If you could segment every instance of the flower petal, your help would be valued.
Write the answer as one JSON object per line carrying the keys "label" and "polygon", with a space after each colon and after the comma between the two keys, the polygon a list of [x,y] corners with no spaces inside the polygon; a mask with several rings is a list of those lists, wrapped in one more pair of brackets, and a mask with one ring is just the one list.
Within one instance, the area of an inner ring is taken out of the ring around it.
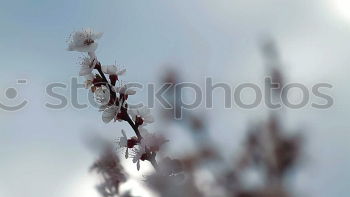
{"label": "flower petal", "polygon": [[117,113],[117,111],[115,107],[111,107],[109,108],[108,108],[104,111],[102,115],[102,119],[104,123],[108,123],[113,120]]}

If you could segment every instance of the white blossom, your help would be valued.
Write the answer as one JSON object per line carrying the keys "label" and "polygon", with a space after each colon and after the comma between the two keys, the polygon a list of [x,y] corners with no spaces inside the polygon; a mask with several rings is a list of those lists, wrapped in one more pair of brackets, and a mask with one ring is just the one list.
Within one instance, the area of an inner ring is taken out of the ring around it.
{"label": "white blossom", "polygon": [[123,136],[119,138],[118,137],[117,144],[119,147],[120,148],[126,148],[125,157],[127,160],[128,156],[128,139],[126,135],[124,130],[121,131]]}
{"label": "white blossom", "polygon": [[102,119],[104,123],[108,123],[114,119],[115,121],[116,119],[116,117],[119,112],[119,110],[120,110],[118,106],[114,105],[113,105],[109,107],[104,110],[102,114]]}
{"label": "white blossom", "polygon": [[95,75],[91,73],[87,75],[85,75],[85,80],[84,84],[85,88],[89,89],[90,88],[93,86],[93,80],[95,76],[93,76]]}
{"label": "white blossom", "polygon": [[107,104],[109,101],[110,97],[110,93],[109,89],[105,86],[101,86],[97,88],[94,93],[95,98],[98,103],[103,104]]}
{"label": "white blossom", "polygon": [[101,68],[104,73],[110,75],[123,75],[126,71],[126,69],[122,69],[117,67],[118,66],[112,65],[103,65]]}
{"label": "white blossom", "polygon": [[78,31],[74,32],[71,36],[71,40],[69,43],[68,49],[69,51],[88,52],[92,53],[96,50],[98,45],[96,42],[96,40],[102,37],[103,33],[97,33],[95,32],[91,29],[83,29],[82,31]]}
{"label": "white blossom", "polygon": [[148,132],[146,128],[140,127],[139,130],[141,134],[142,137],[141,142],[141,146],[145,149],[147,149],[153,151],[157,151],[161,145],[162,145],[168,141],[163,136]]}
{"label": "white blossom", "polygon": [[94,70],[96,63],[97,65],[97,61],[96,58],[86,57],[84,57],[81,63],[80,62],[81,66],[79,74],[80,76],[84,76],[92,74],[93,68]]}
{"label": "white blossom", "polygon": [[132,158],[133,163],[136,163],[137,167],[137,170],[140,170],[140,161],[142,156],[145,152],[145,150],[141,145],[138,149],[136,148],[133,149],[132,151],[133,151],[131,156]]}
{"label": "white blossom", "polygon": [[128,112],[129,114],[132,118],[134,122],[135,122],[137,118],[141,118],[143,122],[143,125],[154,122],[154,119],[151,113],[150,114],[150,109],[146,106],[144,106],[139,108],[133,109],[128,109]]}

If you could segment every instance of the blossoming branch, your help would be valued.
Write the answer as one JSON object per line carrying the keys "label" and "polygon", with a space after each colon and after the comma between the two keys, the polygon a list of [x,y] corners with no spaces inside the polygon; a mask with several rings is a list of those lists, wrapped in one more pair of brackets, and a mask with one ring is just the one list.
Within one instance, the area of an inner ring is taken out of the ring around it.
{"label": "blossoming branch", "polygon": [[122,132],[122,136],[117,141],[118,146],[123,149],[125,149],[125,159],[131,157],[133,162],[137,164],[137,169],[140,170],[140,161],[149,161],[157,171],[158,165],[156,158],[157,153],[162,145],[168,141],[165,138],[148,132],[145,126],[155,121],[150,112],[150,109],[145,106],[134,108],[129,107],[127,101],[128,97],[137,93],[134,89],[127,84],[123,84],[119,81],[119,77],[125,73],[127,69],[122,69],[115,65],[102,65],[98,59],[95,52],[98,46],[97,40],[101,38],[103,33],[94,32],[92,29],[84,29],[84,30],[74,32],[70,37],[68,49],[70,51],[75,51],[85,53],[85,55],[82,59],[79,75],[85,77],[85,86],[93,92],[96,100],[100,105],[100,111],[102,111],[102,119],[104,123],[109,123],[113,121],[125,121],[130,125],[136,136],[128,137],[123,129]]}

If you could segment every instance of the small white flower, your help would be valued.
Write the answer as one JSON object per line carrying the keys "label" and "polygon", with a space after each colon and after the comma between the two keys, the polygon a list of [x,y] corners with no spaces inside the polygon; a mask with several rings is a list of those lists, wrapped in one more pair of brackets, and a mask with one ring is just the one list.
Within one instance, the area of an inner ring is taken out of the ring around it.
{"label": "small white flower", "polygon": [[80,62],[81,66],[79,74],[81,76],[91,75],[93,70],[94,69],[96,64],[97,64],[97,62],[96,58],[86,57],[84,57],[81,63]]}
{"label": "small white flower", "polygon": [[141,145],[138,149],[134,148],[132,151],[132,155],[131,155],[133,163],[136,163],[137,165],[137,170],[140,170],[140,162],[141,158],[145,152],[145,150]]}
{"label": "small white flower", "polygon": [[102,119],[104,123],[108,123],[114,119],[115,121],[117,114],[118,114],[120,109],[119,108],[119,107],[114,105],[112,106],[111,106],[105,109],[102,114]]}
{"label": "small white flower", "polygon": [[98,43],[97,45],[96,40],[102,37],[103,33],[97,33],[95,32],[91,29],[83,29],[82,31],[78,31],[74,32],[71,36],[71,40],[69,44],[68,49],[69,51],[88,52],[93,52],[97,49]]}
{"label": "small white flower", "polygon": [[141,120],[143,126],[149,123],[155,122],[154,121],[154,119],[150,112],[150,109],[148,107],[144,106],[139,108],[133,109],[128,109],[128,112],[129,114],[132,118],[134,122],[139,122]]}
{"label": "small white flower", "polygon": [[127,141],[128,139],[126,135],[124,130],[122,130],[122,133],[123,137],[120,137],[118,141],[118,142],[119,147],[123,148],[121,147],[127,147]]}
{"label": "small white flower", "polygon": [[90,88],[93,86],[93,80],[95,76],[91,73],[87,75],[85,75],[85,80],[84,84],[85,88],[89,89]]}
{"label": "small white flower", "polygon": [[118,66],[112,65],[103,65],[101,68],[104,73],[110,75],[123,75],[126,71],[126,69],[122,69],[117,67]]}
{"label": "small white flower", "polygon": [[127,160],[128,156],[128,139],[126,135],[124,130],[122,130],[122,134],[123,136],[119,138],[118,137],[117,144],[119,147],[120,148],[126,148],[125,157]]}
{"label": "small white flower", "polygon": [[169,142],[163,136],[152,133],[149,133],[145,128],[141,127],[140,126],[139,130],[141,134],[142,137],[141,142],[141,146],[145,149],[152,151],[158,151],[161,145],[162,145],[167,142]]}
{"label": "small white flower", "polygon": [[103,105],[108,103],[110,98],[110,93],[109,89],[105,86],[101,86],[96,89],[94,93],[95,99],[98,103],[103,104]]}
{"label": "small white flower", "polygon": [[135,137],[133,137],[129,139],[127,137],[124,130],[122,130],[122,135],[124,135],[116,140],[118,141],[116,141],[119,148],[126,149],[125,154],[125,158],[127,159],[129,155],[128,151],[130,151],[128,150],[134,148],[135,145],[137,145],[138,141],[139,140]]}
{"label": "small white flower", "polygon": [[131,84],[126,84],[122,85],[118,87],[115,88],[116,92],[120,94],[127,95],[132,95],[136,94],[136,90],[134,90]]}

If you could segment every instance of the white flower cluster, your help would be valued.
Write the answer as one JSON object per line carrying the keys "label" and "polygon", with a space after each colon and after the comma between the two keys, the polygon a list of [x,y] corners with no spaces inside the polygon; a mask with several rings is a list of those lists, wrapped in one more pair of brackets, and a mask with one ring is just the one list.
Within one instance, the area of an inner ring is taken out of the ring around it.
{"label": "white flower cluster", "polygon": [[[70,37],[69,45],[67,50],[72,51],[83,52],[87,53],[87,56],[84,56],[80,64],[81,66],[79,73],[80,76],[84,76],[86,80],[85,83],[85,87],[91,89],[94,93],[96,101],[102,105],[101,109],[103,109],[102,119],[106,123],[117,119],[116,117],[119,112],[121,107],[116,96],[117,93],[122,94],[124,98],[126,94],[127,95],[132,95],[136,93],[133,89],[128,87],[127,84],[121,85],[119,87],[115,87],[116,81],[118,80],[118,76],[123,75],[126,71],[126,69],[122,69],[114,65],[101,65],[96,56],[95,52],[98,46],[97,40],[102,37],[103,33],[95,32],[91,29],[84,29],[81,31],[77,31],[73,33]],[[109,82],[105,75],[109,76]],[[94,74],[94,70],[99,71]]]}
{"label": "white flower cluster", "polygon": [[85,83],[86,88],[91,89],[95,96],[95,100],[101,104],[100,111],[103,111],[102,116],[103,123],[108,123],[113,120],[124,121],[128,122],[137,136],[128,139],[124,130],[122,130],[122,136],[117,141],[118,147],[126,149],[125,156],[127,159],[129,156],[129,149],[132,149],[132,158],[134,163],[137,163],[137,168],[139,171],[140,165],[140,160],[142,161],[146,160],[151,162],[156,169],[157,163],[155,159],[156,154],[159,150],[159,147],[167,141],[164,138],[155,134],[150,133],[143,127],[155,121],[150,112],[150,109],[145,106],[133,109],[130,109],[126,101],[127,101],[129,95],[134,95],[136,92],[130,84],[120,84],[116,87],[117,81],[119,81],[119,76],[125,73],[127,69],[122,69],[114,65],[101,65],[95,53],[98,46],[97,40],[101,38],[103,34],[95,32],[91,29],[84,29],[81,31],[76,31],[71,35],[68,48],[69,51],[74,51],[87,53],[80,63],[81,67],[79,73],[80,76],[84,76],[86,80]]}
{"label": "white flower cluster", "polygon": [[150,112],[150,109],[145,106],[134,109],[128,109],[128,114],[131,118],[138,130],[142,138],[133,137],[129,139],[127,137],[124,130],[122,130],[123,136],[117,140],[117,144],[121,149],[126,149],[125,154],[125,158],[129,158],[129,149],[131,149],[131,156],[133,163],[137,163],[137,169],[140,170],[140,161],[150,160],[159,150],[162,145],[168,141],[162,136],[152,133],[148,132],[148,131],[145,127],[146,125],[154,122],[154,119]]}

